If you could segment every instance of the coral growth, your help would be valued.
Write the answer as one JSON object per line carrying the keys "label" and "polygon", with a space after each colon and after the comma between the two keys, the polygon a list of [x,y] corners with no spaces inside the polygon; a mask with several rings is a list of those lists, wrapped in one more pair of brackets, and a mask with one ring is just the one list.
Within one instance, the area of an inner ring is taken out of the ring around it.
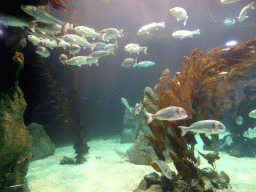
{"label": "coral growth", "polygon": [[[171,106],[178,106],[184,108],[187,112],[188,118],[184,120],[174,121],[163,121],[155,120],[148,125],[155,137],[145,136],[151,143],[154,150],[159,160],[166,160],[162,152],[167,150],[180,176],[185,180],[189,180],[198,178],[198,171],[195,165],[196,161],[194,154],[194,148],[197,143],[193,133],[189,132],[182,138],[181,131],[177,126],[189,126],[196,121],[210,119],[221,120],[221,113],[228,109],[230,105],[224,105],[224,100],[227,100],[231,89],[236,80],[243,76],[251,65],[256,61],[252,59],[256,56],[253,50],[256,45],[256,38],[247,42],[241,43],[234,48],[226,49],[219,47],[209,50],[205,52],[198,48],[194,49],[191,53],[190,57],[185,56],[186,61],[181,63],[182,67],[181,72],[171,79],[169,69],[164,70],[159,82],[154,88],[158,98],[153,97],[149,92],[144,92],[150,100],[159,110]],[[203,134],[200,134],[204,144],[210,147],[215,151],[214,145],[218,140],[218,134],[212,136],[211,140]],[[155,113],[156,111],[152,106],[142,101],[143,105],[148,112]],[[204,157],[212,157],[208,162],[213,165],[214,161],[219,159],[218,155],[212,156],[208,154]]]}

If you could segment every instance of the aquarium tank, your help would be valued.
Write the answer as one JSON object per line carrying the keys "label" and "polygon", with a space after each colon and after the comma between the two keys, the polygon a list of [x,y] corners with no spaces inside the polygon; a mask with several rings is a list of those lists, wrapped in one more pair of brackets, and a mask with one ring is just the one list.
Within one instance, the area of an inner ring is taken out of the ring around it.
{"label": "aquarium tank", "polygon": [[256,32],[256,11],[254,2],[245,0],[111,0],[22,0],[20,1],[5,1],[0,8],[1,83],[0,90],[0,192],[171,192],[213,192],[217,191],[238,192],[256,192],[256,186]]}

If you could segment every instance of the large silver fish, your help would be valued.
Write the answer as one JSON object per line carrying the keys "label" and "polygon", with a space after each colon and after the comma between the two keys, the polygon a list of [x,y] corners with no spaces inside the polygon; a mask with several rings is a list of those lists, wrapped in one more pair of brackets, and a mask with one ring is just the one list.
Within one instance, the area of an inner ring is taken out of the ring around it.
{"label": "large silver fish", "polygon": [[127,58],[122,62],[121,66],[124,67],[130,67],[136,64],[137,64],[137,58],[135,59],[131,58]]}
{"label": "large silver fish", "polygon": [[130,54],[133,53],[137,53],[139,56],[139,52],[141,51],[145,53],[143,54],[147,54],[147,47],[140,47],[140,46],[139,44],[131,43],[129,44],[128,44],[124,47],[125,51],[129,52]]}
{"label": "large silver fish", "polygon": [[35,6],[29,5],[21,5],[21,9],[28,14],[39,20],[41,20],[49,23],[58,24],[63,26],[65,23],[59,20],[44,10]]}
{"label": "large silver fish", "polygon": [[19,27],[28,27],[31,25],[28,22],[18,17],[10,15],[2,14],[1,12],[0,19],[0,23],[1,23],[6,26]]}
{"label": "large silver fish", "polygon": [[101,34],[96,32],[93,28],[91,28],[84,26],[78,26],[74,28],[74,32],[80,35],[85,37],[89,37],[93,39],[94,41],[96,38],[100,38],[100,36]]}
{"label": "large silver fish", "polygon": [[137,34],[138,35],[146,34],[150,34],[150,32],[154,30],[158,30],[159,27],[165,28],[165,22],[157,23],[153,22],[153,23],[146,25],[140,28]]}
{"label": "large silver fish", "polygon": [[89,43],[86,38],[76,35],[72,34],[66,34],[68,35],[63,35],[62,38],[66,41],[70,43],[72,43],[78,45],[79,45],[85,48],[87,47],[91,48],[92,51],[94,46],[95,47],[96,45]]}
{"label": "large silver fish", "polygon": [[101,34],[101,38],[103,41],[107,41],[107,42],[111,39],[116,39],[116,38],[124,36],[123,33],[123,29],[118,30],[115,28],[109,28],[105,29],[100,32]]}
{"label": "large silver fish", "polygon": [[145,113],[145,114],[147,117],[147,122],[148,124],[153,121],[153,119],[163,120],[174,121],[187,118],[188,116],[185,109],[184,109],[180,107],[175,106],[171,106],[160,110],[156,113],[155,114]]}
{"label": "large silver fish", "polygon": [[244,7],[241,11],[238,18],[238,21],[241,22],[246,18],[248,18],[247,13],[248,10],[251,9],[255,9],[254,5],[253,7],[254,2],[251,2],[251,3]]}
{"label": "large silver fish", "polygon": [[222,132],[226,130],[226,127],[220,122],[216,120],[202,120],[194,123],[189,127],[183,126],[179,126],[182,132],[181,135],[183,136],[189,131],[191,131],[195,133],[205,133],[206,136],[208,136],[212,134],[217,134]]}
{"label": "large silver fish", "polygon": [[90,56],[96,59],[100,59],[100,58],[111,54],[114,55],[114,53],[111,49],[110,51],[98,50],[100,51],[96,51],[90,54],[89,56]]}
{"label": "large silver fish", "polygon": [[184,24],[184,26],[186,25],[186,21],[188,17],[187,14],[186,10],[184,8],[178,7],[176,7],[169,10],[169,12],[178,19],[177,20],[177,21],[184,20],[185,20],[183,24]]}
{"label": "large silver fish", "polygon": [[92,57],[88,56],[76,56],[78,57],[74,57],[66,61],[65,60],[65,64],[70,65],[75,65],[79,66],[83,65],[87,65],[91,66],[94,62],[95,63],[97,67],[98,65],[98,60]]}
{"label": "large silver fish", "polygon": [[40,46],[36,48],[35,52],[43,57],[45,57],[45,58],[50,56],[50,52],[44,47],[42,46]]}

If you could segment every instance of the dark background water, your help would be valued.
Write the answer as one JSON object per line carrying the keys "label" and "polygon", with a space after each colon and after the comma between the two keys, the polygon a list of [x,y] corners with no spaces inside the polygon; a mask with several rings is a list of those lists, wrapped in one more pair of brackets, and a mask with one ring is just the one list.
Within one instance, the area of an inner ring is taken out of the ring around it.
{"label": "dark background water", "polygon": [[[148,86],[152,88],[156,85],[164,69],[169,68],[173,76],[180,68],[180,60],[185,55],[189,56],[193,49],[198,47],[204,50],[225,44],[228,40],[237,40],[239,43],[256,37],[256,10],[248,10],[249,18],[245,19],[242,23],[237,23],[231,27],[227,27],[222,24],[222,20],[227,17],[238,17],[240,10],[252,1],[247,0],[227,5],[221,4],[219,0],[156,0],[93,0],[81,1],[75,0],[65,5],[73,10],[67,12],[61,11],[51,10],[52,14],[64,21],[73,22],[77,25],[83,25],[91,27],[98,31],[111,27],[119,29],[124,29],[124,37],[118,39],[118,48],[113,55],[99,59],[99,67],[93,66],[82,66],[78,71],[79,87],[81,91],[81,98],[85,97],[88,99],[83,99],[81,107],[83,119],[87,128],[88,137],[108,136],[121,133],[123,123],[123,118],[125,107],[121,102],[121,97],[126,98],[132,107],[143,98],[143,89]],[[124,51],[124,46],[129,43],[137,43],[148,48],[147,55],[140,53],[138,61],[145,60],[149,60],[153,61],[157,64],[148,68],[125,68],[121,67],[121,63],[125,58],[130,57],[137,58],[136,54],[131,55]],[[164,22],[167,28],[152,32],[152,35],[139,36],[135,35],[141,26],[154,22]],[[183,21],[177,23],[176,18],[169,13],[168,9],[179,6],[185,8],[188,15],[187,25],[183,27]],[[191,30],[200,29],[201,34],[184,40],[174,39],[171,35],[175,30]],[[50,58],[50,63],[54,64],[59,63],[57,56]],[[82,50],[78,55],[86,55],[90,54],[90,50]],[[58,55],[63,51],[59,49],[52,54]]]}

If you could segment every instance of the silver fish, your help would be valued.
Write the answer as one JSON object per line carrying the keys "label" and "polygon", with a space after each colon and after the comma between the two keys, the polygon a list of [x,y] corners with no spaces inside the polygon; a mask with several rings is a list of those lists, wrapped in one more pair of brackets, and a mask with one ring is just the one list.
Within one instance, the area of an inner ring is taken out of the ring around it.
{"label": "silver fish", "polygon": [[246,18],[247,18],[249,17],[245,15],[247,15],[247,11],[250,9],[255,9],[254,5],[253,7],[254,2],[251,2],[251,3],[244,7],[240,12],[239,16],[238,17],[238,21],[241,22]]}
{"label": "silver fish", "polygon": [[140,28],[137,34],[138,35],[146,34],[150,34],[150,32],[154,30],[158,30],[159,27],[165,28],[165,22],[157,23],[153,22],[153,23],[146,25]]}
{"label": "silver fish", "polygon": [[69,54],[74,56],[76,53],[80,52],[81,48],[80,46],[75,44],[71,44],[69,47]]}
{"label": "silver fish", "polygon": [[61,26],[65,25],[63,24],[65,23],[61,21],[54,17],[50,14],[44,10],[38,7],[30,5],[21,5],[21,9],[28,14],[32,16],[36,19],[50,23],[62,25]]}
{"label": "silver fish", "polygon": [[36,48],[35,52],[43,57],[45,57],[45,58],[50,56],[50,52],[44,47],[40,46]]}
{"label": "silver fish", "polygon": [[31,42],[34,43],[32,44],[36,46],[41,42],[40,38],[36,37],[38,36],[32,35],[27,35],[27,39]]}
{"label": "silver fish", "polygon": [[252,110],[249,114],[249,117],[254,118],[256,118],[256,110]]}
{"label": "silver fish", "polygon": [[100,33],[98,33],[92,28],[91,28],[84,26],[78,26],[74,28],[74,32],[84,37],[89,37],[93,39],[94,41],[96,38],[100,38]]}
{"label": "silver fish", "polygon": [[147,122],[148,124],[153,121],[153,119],[163,120],[174,121],[187,118],[188,116],[185,109],[184,109],[180,107],[175,106],[171,106],[160,110],[156,113],[155,114],[145,113],[145,114],[147,117]]}
{"label": "silver fish", "polygon": [[182,132],[181,135],[183,136],[189,131],[191,131],[195,133],[205,133],[206,136],[208,136],[212,134],[217,134],[225,131],[226,129],[226,127],[220,122],[216,120],[204,120],[193,123],[190,127],[183,126],[179,126]]}
{"label": "silver fish", "polygon": [[93,44],[95,45],[94,48],[93,47],[92,52],[94,50],[98,50],[106,48],[104,47],[108,45],[102,42],[97,42]]}
{"label": "silver fish", "polygon": [[62,27],[61,25],[57,24],[49,23],[44,21],[36,20],[31,22],[30,21],[31,27],[30,29],[33,33],[36,29],[37,30],[47,33],[61,33]]}
{"label": "silver fish", "polygon": [[242,0],[221,0],[221,3],[224,4],[228,4],[240,1]]}
{"label": "silver fish", "polygon": [[133,53],[137,53],[139,56],[139,52],[142,51],[145,53],[143,54],[147,54],[147,47],[140,47],[140,45],[138,44],[137,44],[132,43],[128,44],[124,47],[125,51],[129,52],[130,54]]}
{"label": "silver fish", "polygon": [[137,64],[137,58],[135,59],[131,58],[127,58],[122,62],[121,66],[124,67],[130,67],[136,64]]}
{"label": "silver fish", "polygon": [[184,8],[178,7],[176,7],[169,10],[169,12],[178,19],[177,20],[177,21],[184,20],[185,20],[183,24],[184,24],[184,26],[186,25],[186,21],[188,17],[187,14],[186,10]]}
{"label": "silver fish", "polygon": [[160,169],[162,173],[162,175],[163,175],[167,178],[171,180],[173,177],[173,176],[172,172],[170,168],[164,161],[156,159],[152,159],[154,160],[150,163],[153,164],[151,163],[156,163]]}
{"label": "silver fish", "polygon": [[185,38],[189,38],[187,37],[194,38],[192,37],[196,34],[200,34],[200,29],[198,29],[194,31],[182,30],[175,31],[172,35],[172,37],[181,39],[181,40]]}
{"label": "silver fish", "polygon": [[76,56],[78,57],[74,57],[66,61],[65,60],[65,64],[70,65],[75,65],[79,66],[83,65],[87,65],[91,66],[94,62],[95,63],[97,67],[98,65],[98,60],[89,56]]}
{"label": "silver fish", "polygon": [[151,61],[140,61],[140,62],[133,65],[133,67],[140,67],[138,68],[144,67],[145,68],[155,65],[155,63]]}
{"label": "silver fish", "polygon": [[118,48],[117,42],[116,40],[114,44],[112,44],[110,43],[106,45],[103,49],[104,51],[108,51],[112,50],[113,51]]}
{"label": "silver fish", "polygon": [[253,128],[248,128],[248,130],[243,133],[243,137],[250,138],[248,139],[252,139],[256,138],[256,128],[251,129]]}
{"label": "silver fish", "polygon": [[59,57],[60,62],[64,64],[68,59],[68,58],[65,54],[61,54]]}
{"label": "silver fish", "polygon": [[48,39],[43,39],[37,44],[40,46],[47,47],[51,49],[54,49],[52,48],[57,47],[58,43],[56,41]]}
{"label": "silver fish", "polygon": [[123,33],[123,29],[118,30],[115,28],[109,28],[105,29],[100,32],[101,34],[101,38],[103,41],[107,41],[107,42],[111,39],[116,39],[116,38],[124,36]]}
{"label": "silver fish", "polygon": [[243,121],[243,118],[239,115],[236,119],[236,123],[239,125],[242,125]]}
{"label": "silver fish", "polygon": [[79,45],[83,47],[87,47],[91,48],[92,51],[94,49],[92,48],[96,45],[89,43],[86,39],[86,38],[78,36],[79,35],[70,34],[66,34],[68,35],[63,35],[62,38],[66,41],[70,43],[71,43]]}
{"label": "silver fish", "polygon": [[31,25],[28,22],[18,17],[10,15],[2,14],[1,12],[0,19],[0,23],[1,23],[6,26],[19,27],[28,27]]}
{"label": "silver fish", "polygon": [[112,55],[115,53],[111,50],[107,51],[99,50],[100,51],[96,51],[90,54],[89,56],[95,58],[95,59],[99,59],[104,56],[106,56],[112,54]]}

